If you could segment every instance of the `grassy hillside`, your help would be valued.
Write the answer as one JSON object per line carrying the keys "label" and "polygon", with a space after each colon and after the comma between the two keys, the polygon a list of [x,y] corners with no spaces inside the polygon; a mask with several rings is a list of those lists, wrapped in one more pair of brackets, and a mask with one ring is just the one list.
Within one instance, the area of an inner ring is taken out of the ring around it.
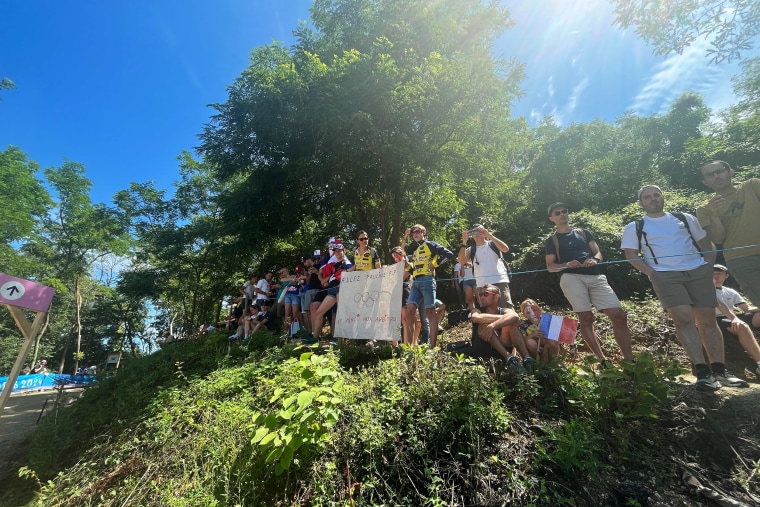
{"label": "grassy hillside", "polygon": [[[168,505],[176,506],[284,505],[700,505],[680,479],[684,469],[705,480],[704,471],[719,465],[720,474],[707,477],[744,500],[758,494],[758,452],[756,410],[736,403],[746,392],[731,394],[726,398],[701,396],[674,379],[681,370],[676,359],[657,354],[668,338],[667,321],[653,308],[638,331],[639,362],[603,369],[577,351],[566,356],[564,365],[543,365],[532,375],[515,374],[498,364],[483,365],[426,349],[372,349],[351,344],[320,350],[283,345],[280,339],[261,332],[248,347],[229,346],[223,332],[196,342],[178,342],[151,356],[127,363],[118,375],[100,382],[70,407],[45,418],[34,437],[23,477],[7,484],[0,502],[9,505]],[[705,445],[717,426],[726,445]],[[469,331],[465,326],[447,331],[448,339],[460,338]]]}

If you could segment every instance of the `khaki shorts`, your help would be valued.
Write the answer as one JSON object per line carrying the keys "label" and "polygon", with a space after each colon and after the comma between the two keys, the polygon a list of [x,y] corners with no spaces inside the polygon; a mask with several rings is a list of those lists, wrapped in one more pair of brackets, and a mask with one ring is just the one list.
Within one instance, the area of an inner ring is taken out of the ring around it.
{"label": "khaki shorts", "polygon": [[620,308],[621,305],[616,295],[608,283],[605,275],[591,275],[571,273],[564,273],[560,279],[560,285],[566,298],[570,303],[574,312],[578,313],[592,311],[592,305],[599,311],[614,308]]}
{"label": "khaki shorts", "polygon": [[650,277],[653,287],[664,309],[687,305],[699,308],[713,308],[717,307],[716,293],[712,279],[713,270],[711,265],[705,264],[695,269],[687,271],[653,271]]}

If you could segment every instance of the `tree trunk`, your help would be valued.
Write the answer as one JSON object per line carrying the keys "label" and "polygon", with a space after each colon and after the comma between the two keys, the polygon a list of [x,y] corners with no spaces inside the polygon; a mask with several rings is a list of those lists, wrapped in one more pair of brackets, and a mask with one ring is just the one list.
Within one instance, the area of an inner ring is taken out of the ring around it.
{"label": "tree trunk", "polygon": [[80,290],[79,278],[77,277],[75,281],[76,314],[76,333],[77,331],[76,349],[74,373],[78,372],[81,346],[81,311],[82,299],[81,295]]}

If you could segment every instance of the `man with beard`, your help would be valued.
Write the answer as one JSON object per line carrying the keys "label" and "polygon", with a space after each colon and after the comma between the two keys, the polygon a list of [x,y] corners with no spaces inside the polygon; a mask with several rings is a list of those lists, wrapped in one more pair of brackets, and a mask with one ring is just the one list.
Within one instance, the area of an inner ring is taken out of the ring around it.
{"label": "man with beard", "polygon": [[696,214],[700,223],[713,243],[723,245],[727,267],[745,295],[756,305],[760,305],[760,222],[760,178],[752,178],[738,184],[733,183],[734,170],[724,161],[717,160],[701,166],[700,171],[703,184],[715,192],[714,196],[706,203],[698,207]]}
{"label": "man with beard", "polygon": [[[627,225],[624,230],[621,245],[627,259],[633,267],[648,276],[663,307],[673,320],[677,336],[694,367],[697,379],[696,388],[702,391],[717,391],[721,386],[734,387],[748,387],[747,383],[728,372],[725,368],[723,337],[715,318],[717,303],[716,295],[712,280],[714,253],[702,253],[713,250],[713,246],[705,231],[694,216],[687,214],[665,212],[662,191],[657,185],[646,185],[638,191],[639,204],[645,212],[645,216]],[[710,362],[709,366],[701,348],[704,347]]]}

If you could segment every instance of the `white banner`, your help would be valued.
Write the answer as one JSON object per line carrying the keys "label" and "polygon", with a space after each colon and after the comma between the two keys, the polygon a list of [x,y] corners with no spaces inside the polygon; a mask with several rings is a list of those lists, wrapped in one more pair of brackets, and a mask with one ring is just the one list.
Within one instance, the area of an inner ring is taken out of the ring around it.
{"label": "white banner", "polygon": [[335,336],[354,339],[400,340],[401,306],[404,262],[368,271],[343,272],[341,278],[340,292],[335,324]]}

